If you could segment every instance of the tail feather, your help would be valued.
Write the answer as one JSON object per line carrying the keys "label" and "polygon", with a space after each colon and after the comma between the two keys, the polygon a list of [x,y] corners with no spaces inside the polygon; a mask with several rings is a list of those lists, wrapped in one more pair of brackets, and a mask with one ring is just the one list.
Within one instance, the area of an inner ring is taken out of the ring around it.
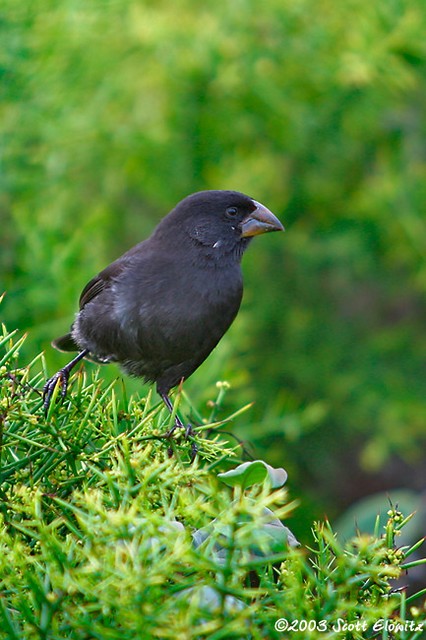
{"label": "tail feather", "polygon": [[69,333],[56,339],[51,342],[53,347],[60,351],[67,352],[80,351],[80,349],[72,337],[73,336]]}

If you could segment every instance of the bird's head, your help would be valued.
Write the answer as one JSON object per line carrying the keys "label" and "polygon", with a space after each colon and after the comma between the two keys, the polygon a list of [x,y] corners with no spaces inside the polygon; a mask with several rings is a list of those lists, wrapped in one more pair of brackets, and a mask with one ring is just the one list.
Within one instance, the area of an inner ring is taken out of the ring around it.
{"label": "bird's head", "polygon": [[212,190],[194,193],[181,201],[169,215],[161,223],[161,228],[168,219],[175,231],[175,241],[179,243],[179,238],[185,237],[189,238],[193,244],[202,247],[211,256],[231,253],[242,254],[252,237],[272,231],[281,231],[285,229],[276,216],[263,205],[246,195],[236,191]]}

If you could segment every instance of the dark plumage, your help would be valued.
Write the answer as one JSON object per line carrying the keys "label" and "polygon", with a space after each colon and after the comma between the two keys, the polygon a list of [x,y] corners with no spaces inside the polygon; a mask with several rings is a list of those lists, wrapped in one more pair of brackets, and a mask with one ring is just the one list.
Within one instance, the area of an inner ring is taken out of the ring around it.
{"label": "dark plumage", "polygon": [[[47,381],[44,390],[44,407],[48,408],[54,388],[58,382],[65,397],[69,374],[74,365],[84,357],[100,363],[117,362],[125,372],[156,384],[158,392],[170,410],[169,390],[191,375],[207,357],[230,326],[239,309],[243,288],[240,260],[253,236],[270,231],[284,230],[282,224],[269,210],[244,194],[232,191],[203,191],[186,197],[159,223],[150,237],[134,247],[103,270],[85,286],[80,298],[80,307],[70,332],[52,343],[60,351],[81,351],[76,358]],[[178,419],[177,426],[183,426]]]}

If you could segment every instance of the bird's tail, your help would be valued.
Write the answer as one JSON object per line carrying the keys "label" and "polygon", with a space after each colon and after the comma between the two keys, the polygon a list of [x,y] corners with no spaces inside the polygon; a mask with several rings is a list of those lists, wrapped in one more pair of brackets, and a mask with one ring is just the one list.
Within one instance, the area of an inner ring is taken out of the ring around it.
{"label": "bird's tail", "polygon": [[69,352],[80,351],[80,349],[72,337],[71,333],[66,334],[52,341],[52,346],[58,350],[64,352]]}

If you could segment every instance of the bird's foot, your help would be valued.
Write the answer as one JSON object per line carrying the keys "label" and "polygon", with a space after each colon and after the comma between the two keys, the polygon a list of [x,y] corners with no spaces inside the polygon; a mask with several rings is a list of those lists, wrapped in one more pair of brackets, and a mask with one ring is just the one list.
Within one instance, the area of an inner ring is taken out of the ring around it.
{"label": "bird's foot", "polygon": [[62,401],[65,397],[67,392],[68,387],[68,383],[70,372],[67,367],[65,367],[57,372],[49,379],[48,379],[43,388],[43,406],[45,414],[47,414],[54,392],[58,384],[60,391],[60,396]]}
{"label": "bird's foot", "polygon": [[80,361],[90,353],[87,349],[83,349],[80,353],[64,367],[48,380],[44,386],[43,391],[43,405],[45,414],[47,414],[53,395],[57,385],[59,386],[61,400],[65,399],[68,387],[68,381],[72,370],[76,365]]}
{"label": "bird's foot", "polygon": [[190,423],[188,423],[185,428],[185,439],[187,439],[190,437],[195,435],[194,429]]}
{"label": "bird's foot", "polygon": [[[191,439],[191,447],[190,458],[191,462],[193,462],[198,452],[198,447],[193,437],[195,434],[194,430],[191,424],[184,425],[180,419],[176,417],[175,423],[169,431],[165,434],[165,438],[171,439],[173,435],[177,428],[181,428],[185,430],[185,440]],[[171,447],[169,449],[169,457],[173,454]]]}
{"label": "bird's foot", "polygon": [[187,439],[195,435],[195,433],[192,425],[190,424],[185,425],[179,420],[177,420],[170,430],[166,433],[165,437],[167,438],[171,438],[178,427],[179,428],[183,428],[185,431],[185,439]]}

